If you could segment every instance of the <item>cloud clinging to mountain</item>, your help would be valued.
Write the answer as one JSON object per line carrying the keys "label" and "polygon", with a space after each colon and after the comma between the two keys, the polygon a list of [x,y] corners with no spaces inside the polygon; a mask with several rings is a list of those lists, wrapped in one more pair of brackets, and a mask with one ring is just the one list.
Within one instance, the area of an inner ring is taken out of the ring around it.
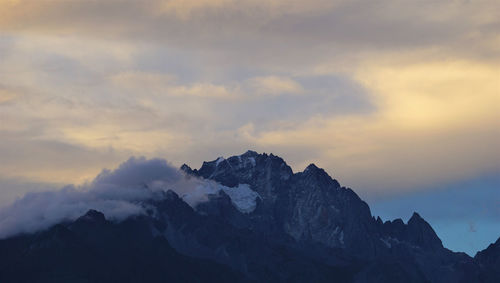
{"label": "cloud clinging to mountain", "polygon": [[30,192],[10,205],[5,206],[0,209],[0,239],[22,233],[31,233],[48,228],[53,225],[66,221],[74,220],[90,209],[94,209],[103,212],[108,219],[115,221],[120,221],[130,216],[144,214],[148,206],[146,201],[162,199],[166,190],[173,190],[178,194],[189,204],[194,207],[199,203],[207,199],[207,195],[218,192],[219,186],[214,182],[193,177],[187,177],[184,173],[170,165],[166,160],[160,159],[131,158],[114,170],[103,170],[92,182],[79,186],[70,185],[58,190],[39,192]]}

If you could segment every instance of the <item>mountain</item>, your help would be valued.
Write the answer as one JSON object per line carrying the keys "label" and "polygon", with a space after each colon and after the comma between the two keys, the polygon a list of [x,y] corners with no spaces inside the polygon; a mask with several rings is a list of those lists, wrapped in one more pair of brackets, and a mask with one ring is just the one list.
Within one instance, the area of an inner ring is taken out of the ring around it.
{"label": "mountain", "polygon": [[480,280],[486,282],[499,282],[500,274],[500,238],[494,243],[489,245],[485,250],[478,252],[474,258],[478,263],[481,269]]}
{"label": "mountain", "polygon": [[343,187],[325,171],[312,163],[302,172],[294,173],[281,157],[248,151],[241,155],[204,162],[200,169],[193,169],[184,164],[181,168],[188,178],[211,180],[221,188],[208,195],[206,200],[193,207],[185,201],[186,197],[171,190],[161,192],[161,197],[143,201],[147,214],[130,217],[121,222],[108,221],[102,213],[92,209],[76,220],[58,224],[47,230],[0,240],[0,282],[301,282],[500,282],[500,240],[472,258],[463,253],[456,253],[446,249],[430,225],[416,212],[406,224],[400,219],[384,222],[379,218],[372,217],[369,206],[350,189]]}

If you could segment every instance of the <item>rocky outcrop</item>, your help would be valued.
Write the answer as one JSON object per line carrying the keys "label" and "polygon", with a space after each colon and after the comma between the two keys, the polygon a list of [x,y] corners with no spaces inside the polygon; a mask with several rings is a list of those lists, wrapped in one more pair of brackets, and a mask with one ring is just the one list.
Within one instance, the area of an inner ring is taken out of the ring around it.
{"label": "rocky outcrop", "polygon": [[478,252],[474,258],[479,265],[481,270],[480,277],[481,282],[500,282],[500,238],[494,243],[489,245],[485,250]]}

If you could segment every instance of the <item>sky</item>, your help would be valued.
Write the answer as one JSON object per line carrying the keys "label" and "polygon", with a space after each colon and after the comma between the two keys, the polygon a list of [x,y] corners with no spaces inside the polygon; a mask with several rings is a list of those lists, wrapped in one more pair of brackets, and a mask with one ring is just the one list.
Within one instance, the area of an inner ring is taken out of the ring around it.
{"label": "sky", "polygon": [[372,206],[372,212],[389,219],[409,217],[416,210],[432,224],[447,247],[472,254],[500,237],[500,180],[500,20],[500,4],[495,0],[421,0],[413,1],[309,0],[150,0],[142,1],[122,0],[92,1],[74,0],[0,0],[0,205],[6,204],[29,191],[45,190],[92,180],[104,168],[115,168],[131,156],[166,159],[177,167],[184,163],[198,168],[203,161],[243,153],[248,149],[280,155],[298,172],[312,162],[325,169],[343,185],[351,187]]}

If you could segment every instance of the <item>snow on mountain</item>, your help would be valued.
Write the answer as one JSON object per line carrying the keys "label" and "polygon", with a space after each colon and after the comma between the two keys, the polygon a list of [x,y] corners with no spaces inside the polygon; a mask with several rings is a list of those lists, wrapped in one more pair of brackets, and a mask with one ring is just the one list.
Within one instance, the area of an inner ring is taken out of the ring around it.
{"label": "snow on mountain", "polygon": [[258,193],[250,189],[250,186],[247,184],[241,184],[236,187],[231,188],[224,186],[220,186],[221,188],[231,199],[232,204],[242,213],[249,213],[254,211],[257,204],[256,200],[261,197]]}
{"label": "snow on mountain", "polygon": [[222,158],[224,157],[219,157],[216,161],[216,166],[217,166],[226,159]]}

